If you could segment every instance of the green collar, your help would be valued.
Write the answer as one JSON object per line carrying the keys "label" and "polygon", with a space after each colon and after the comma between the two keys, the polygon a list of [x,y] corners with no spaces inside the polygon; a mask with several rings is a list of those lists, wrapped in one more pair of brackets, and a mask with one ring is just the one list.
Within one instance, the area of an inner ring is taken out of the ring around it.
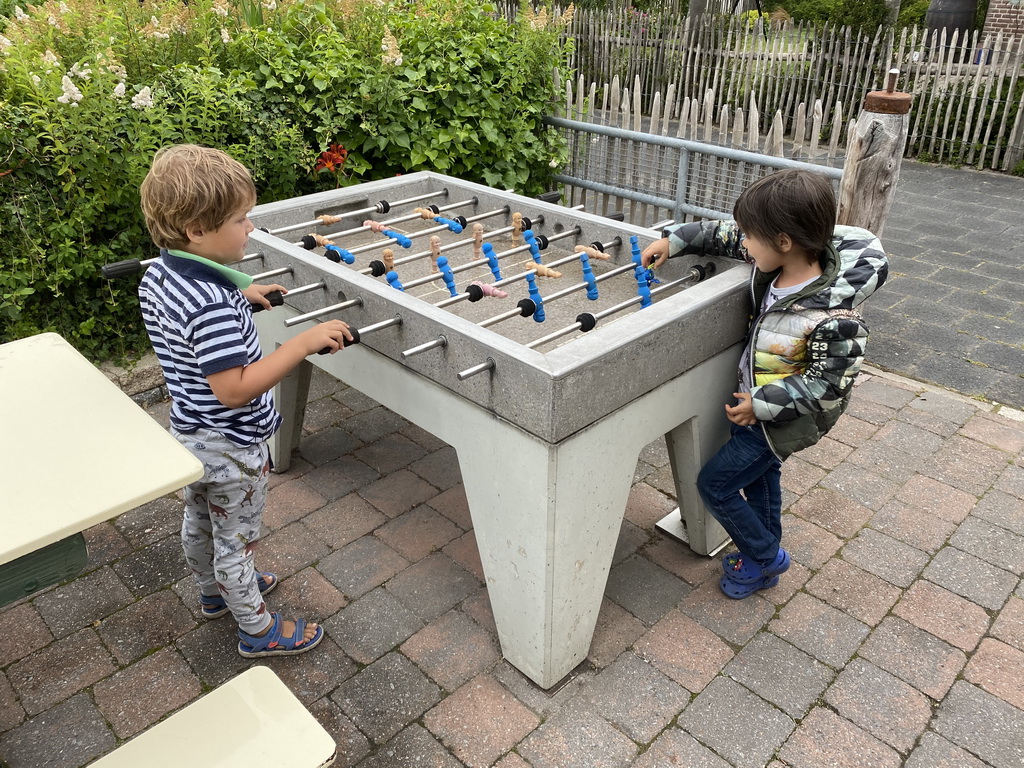
{"label": "green collar", "polygon": [[241,290],[248,288],[253,283],[253,278],[244,273],[213,261],[181,250],[169,250],[167,251],[172,255],[200,263],[212,269]]}

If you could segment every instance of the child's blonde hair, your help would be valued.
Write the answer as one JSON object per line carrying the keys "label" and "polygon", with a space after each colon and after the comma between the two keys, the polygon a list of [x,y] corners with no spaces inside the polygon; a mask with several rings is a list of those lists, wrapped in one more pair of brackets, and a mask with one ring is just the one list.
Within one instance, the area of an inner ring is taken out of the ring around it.
{"label": "child's blonde hair", "polygon": [[140,188],[142,209],[153,243],[159,247],[171,249],[186,249],[190,241],[186,230],[195,226],[207,232],[217,230],[239,209],[255,205],[257,197],[255,186],[247,169],[223,151],[191,144],[181,144],[162,148],[155,154],[152,165]]}

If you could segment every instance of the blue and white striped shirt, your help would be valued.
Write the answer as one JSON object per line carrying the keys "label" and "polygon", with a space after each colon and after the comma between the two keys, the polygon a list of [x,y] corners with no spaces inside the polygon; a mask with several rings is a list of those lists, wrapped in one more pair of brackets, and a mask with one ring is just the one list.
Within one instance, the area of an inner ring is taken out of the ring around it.
{"label": "blue and white striped shirt", "polygon": [[267,440],[280,426],[281,418],[274,408],[272,393],[268,391],[241,408],[228,408],[216,399],[206,377],[224,370],[257,362],[262,355],[249,303],[235,285],[206,265],[162,251],[160,257],[149,266],[140,284],[139,293],[144,323],[163,372],[172,401],[170,424],[179,432],[190,433],[201,427],[216,431],[239,445],[253,445]]}

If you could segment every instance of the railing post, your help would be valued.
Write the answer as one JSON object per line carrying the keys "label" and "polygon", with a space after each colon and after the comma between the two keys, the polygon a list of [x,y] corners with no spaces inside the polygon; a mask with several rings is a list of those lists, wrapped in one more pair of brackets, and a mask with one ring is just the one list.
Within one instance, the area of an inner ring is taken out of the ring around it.
{"label": "railing post", "polygon": [[893,90],[900,70],[892,69],[889,73],[887,90],[868,92],[854,129],[854,134],[849,142],[839,194],[838,223],[862,227],[880,236],[894,199],[902,159],[907,141],[911,95]]}

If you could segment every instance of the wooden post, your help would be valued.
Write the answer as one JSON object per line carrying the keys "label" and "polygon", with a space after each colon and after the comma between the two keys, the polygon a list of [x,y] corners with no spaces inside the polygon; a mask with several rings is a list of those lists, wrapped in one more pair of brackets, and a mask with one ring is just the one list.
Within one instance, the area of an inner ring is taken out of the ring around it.
{"label": "wooden post", "polygon": [[849,143],[839,193],[838,223],[865,228],[880,236],[895,196],[901,162],[907,140],[911,95],[893,90],[900,70],[892,69],[889,73],[887,90],[870,92],[866,97]]}

